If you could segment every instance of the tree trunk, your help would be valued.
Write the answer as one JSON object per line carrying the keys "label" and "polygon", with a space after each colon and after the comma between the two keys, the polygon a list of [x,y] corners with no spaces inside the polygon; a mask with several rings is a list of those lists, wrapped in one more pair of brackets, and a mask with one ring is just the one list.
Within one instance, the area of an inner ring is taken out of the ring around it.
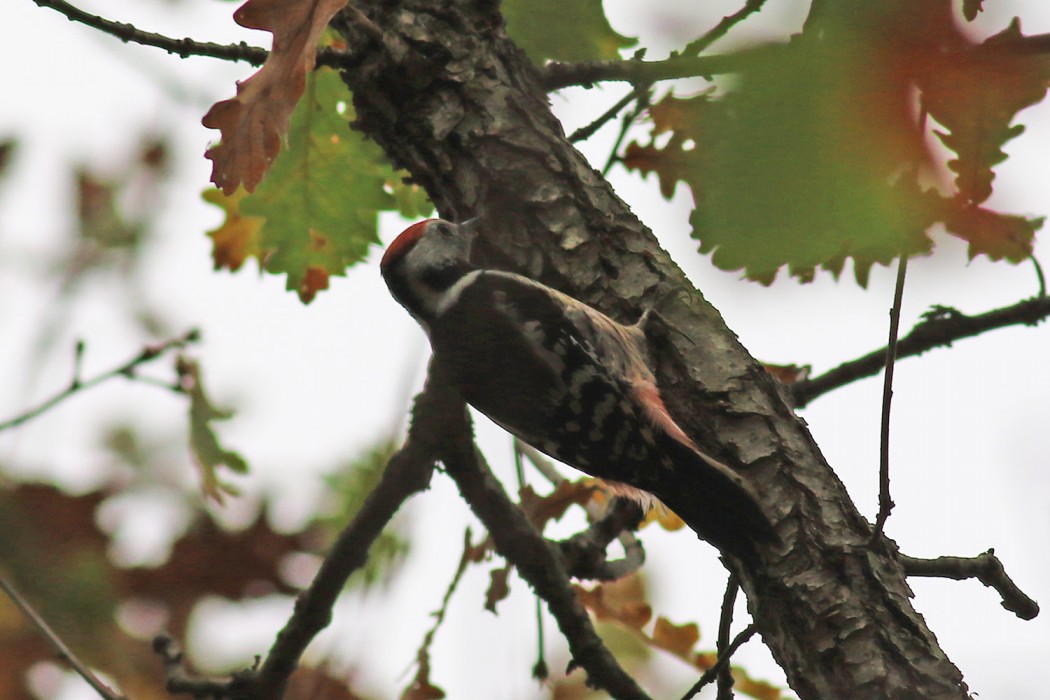
{"label": "tree trunk", "polygon": [[398,166],[406,168],[448,219],[489,214],[479,252],[494,266],[513,270],[550,284],[624,321],[634,321],[642,310],[659,300],[661,313],[675,330],[659,357],[658,376],[671,412],[702,447],[735,467],[755,486],[784,543],[762,550],[764,565],[753,571],[735,565],[759,631],[801,698],[967,698],[966,685],[910,602],[911,594],[891,541],[869,548],[870,525],[858,512],[801,421],[783,401],[772,381],[608,184],[566,140],[532,64],[504,35],[497,2],[356,0],[361,13],[345,12],[336,22],[354,54],[354,65],[343,72],[354,96],[358,128],[377,141]]}

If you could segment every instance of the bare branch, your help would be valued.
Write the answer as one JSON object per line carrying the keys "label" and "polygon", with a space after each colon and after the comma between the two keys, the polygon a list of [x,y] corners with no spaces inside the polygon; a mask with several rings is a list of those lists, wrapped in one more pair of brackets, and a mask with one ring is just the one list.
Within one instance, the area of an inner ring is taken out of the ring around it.
{"label": "bare branch", "polygon": [[571,143],[575,143],[588,139],[609,121],[633,101],[637,99],[647,90],[648,85],[636,88],[630,92],[591,123],[576,130],[568,139]]}
{"label": "bare branch", "polygon": [[[923,318],[898,344],[897,358],[916,356],[935,348],[950,346],[953,342],[992,330],[1013,325],[1036,325],[1050,316],[1050,296],[1042,296],[1024,300],[1013,305],[970,316],[949,307],[936,306],[924,314]],[[790,387],[797,408],[804,407],[815,398],[859,379],[875,375],[885,367],[886,348],[882,348],[843,364],[815,378],[801,381]]]}
{"label": "bare branch", "polygon": [[[109,20],[82,10],[62,0],[31,0],[39,6],[52,9],[62,14],[72,21],[78,22],[124,41],[159,48],[183,58],[190,56],[200,56],[232,61],[243,61],[255,66],[262,65],[270,53],[266,49],[249,45],[243,42],[236,44],[221,44],[185,38],[179,39],[139,29],[131,24]],[[344,52],[324,48],[318,51],[317,65],[338,67],[346,62],[348,55]]]}
{"label": "bare branch", "polygon": [[[774,61],[779,53],[788,50],[789,44],[768,44],[731,54],[703,56],[695,56],[732,26],[762,5],[759,0],[747,0],[744,8],[725,18],[707,35],[685,49],[684,54],[658,61],[644,61],[635,59],[569,63],[565,62],[550,62],[541,69],[542,84],[548,92],[576,85],[588,86],[603,82],[629,82],[633,84],[650,84],[661,81],[693,77],[705,77],[738,71],[754,58]],[[1021,37],[1017,40],[989,48],[986,44],[978,44],[967,51],[995,51],[1019,57],[1050,52],[1050,34]]]}
{"label": "bare branch", "polygon": [[[716,647],[719,659],[723,657],[730,644],[730,635],[734,613],[735,604],[739,590],[739,579],[731,572],[728,578],[721,608],[720,619]],[[731,700],[732,695],[733,678],[728,664],[725,664],[717,676],[718,681],[717,690],[717,700]]]}
{"label": "bare branch", "polygon": [[[369,549],[401,505],[411,496],[427,487],[433,471],[436,448],[433,441],[445,432],[445,424],[462,403],[442,385],[428,382],[426,389],[416,399],[411,427],[405,445],[391,458],[380,481],[351,522],[342,532],[308,589],[299,595],[292,616],[278,635],[260,669],[239,673],[227,682],[203,681],[181,674],[181,659],[176,663],[165,657],[169,675],[169,692],[193,695],[201,695],[202,683],[211,683],[229,694],[235,688],[250,687],[252,700],[279,700],[306,647],[331,620],[332,608],[350,575],[366,562]],[[154,641],[159,653],[164,654],[163,638]],[[172,669],[178,670],[181,675],[173,675]]]}
{"label": "bare branch", "polygon": [[716,26],[700,37],[686,46],[682,54],[688,56],[695,56],[701,53],[713,43],[724,36],[730,29],[751,14],[760,10],[766,0],[746,0],[744,6],[736,12],[723,18]]}
{"label": "bare branch", "polygon": [[1031,620],[1039,614],[1038,603],[1020,590],[1007,574],[1001,562],[995,554],[992,548],[982,554],[975,557],[958,557],[946,556],[930,559],[902,556],[901,562],[907,576],[950,578],[956,580],[976,578],[984,585],[994,589],[1002,596],[1002,606],[1024,620]]}
{"label": "bare branch", "polygon": [[907,267],[907,258],[902,256],[898,262],[898,266],[893,303],[890,312],[890,324],[888,342],[885,355],[885,368],[882,403],[880,439],[879,496],[879,507],[870,542],[875,543],[881,535],[885,524],[894,506],[890,493],[889,458],[889,440],[894,368],[897,355],[899,325]]}
{"label": "bare branch", "polygon": [[278,700],[308,643],[330,622],[332,607],[350,575],[366,562],[369,548],[402,504],[412,495],[426,488],[431,480],[436,452],[433,440],[442,433],[449,412],[456,402],[445,387],[429,383],[416,400],[412,423],[406,443],[390,460],[379,483],[351,522],[340,535],[309,588],[299,595],[293,616],[279,634],[258,674],[259,700]]}
{"label": "bare branch", "polygon": [[463,546],[461,557],[453,576],[447,587],[439,608],[433,615],[434,620],[432,626],[426,633],[416,655],[418,667],[410,688],[405,691],[404,695],[412,695],[414,691],[430,687],[430,649],[437,632],[443,623],[452,597],[470,563],[477,562],[488,548],[486,539],[477,545],[471,543],[471,531],[469,526],[464,533]]}
{"label": "bare branch", "polygon": [[728,664],[732,656],[738,648],[751,639],[757,631],[757,626],[753,623],[738,634],[723,652],[720,652],[717,662],[703,674],[694,686],[683,696],[681,700],[689,700],[697,694],[707,685],[714,681],[723,668]]}
{"label": "bare branch", "polygon": [[[145,346],[136,356],[116,367],[87,380],[82,380],[80,376],[80,359],[83,352],[83,344],[78,341],[73,376],[67,388],[36,406],[12,418],[0,423],[0,432],[16,427],[38,416],[76,394],[113,378],[120,376],[146,383],[154,383],[145,378],[135,376],[135,370],[140,366],[150,362],[172,350],[182,348],[199,340],[200,336],[198,329],[192,329],[182,335],[156,344]],[[177,386],[162,384],[166,388],[178,391]]]}
{"label": "bare branch", "polygon": [[115,692],[103,682],[82,662],[78,658],[5,576],[0,572],[0,587],[26,618],[54,647],[59,657],[67,662],[73,670],[85,680],[99,696],[106,700],[126,700],[123,696]]}
{"label": "bare branch", "polygon": [[489,531],[498,552],[517,567],[520,574],[546,602],[568,642],[573,659],[570,668],[578,666],[587,670],[589,684],[606,690],[614,697],[628,700],[649,698],[646,694],[620,665],[604,645],[570,585],[567,571],[555,549],[537,532],[511,500],[487,467],[472,441],[467,414],[463,411],[461,420],[446,427],[446,441],[442,447],[441,460],[467,502]]}
{"label": "bare branch", "polygon": [[675,57],[660,61],[624,60],[614,60],[576,63],[552,62],[541,68],[541,81],[546,90],[551,91],[577,85],[591,85],[601,82],[627,82],[637,85],[651,84],[658,81],[701,76],[705,77],[739,70],[742,65],[740,55],[715,55],[700,57]]}

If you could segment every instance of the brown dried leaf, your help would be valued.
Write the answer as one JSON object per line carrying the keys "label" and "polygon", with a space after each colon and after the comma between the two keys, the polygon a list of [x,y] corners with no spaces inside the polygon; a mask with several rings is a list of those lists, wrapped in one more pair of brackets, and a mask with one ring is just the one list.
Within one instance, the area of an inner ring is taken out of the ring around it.
{"label": "brown dried leaf", "polygon": [[490,572],[490,584],[486,592],[485,609],[495,614],[497,604],[509,596],[509,578],[512,568],[510,564]]}
{"label": "brown dried leaf", "polygon": [[652,635],[652,640],[654,645],[690,662],[691,654],[700,637],[698,625],[694,623],[689,623],[678,625],[671,623],[667,618],[660,616],[656,620]]}
{"label": "brown dried leaf", "polygon": [[577,597],[581,604],[600,620],[614,620],[633,630],[639,630],[648,623],[652,615],[651,606],[641,598],[623,597],[621,583],[636,577],[629,577],[607,585],[596,585],[590,589],[574,586]]}
{"label": "brown dried leaf", "polygon": [[521,490],[519,496],[521,507],[529,521],[538,529],[542,531],[543,527],[548,521],[560,519],[571,505],[582,505],[590,501],[595,491],[595,486],[592,480],[583,480],[575,482],[563,481],[549,495],[540,496],[527,484]]}
{"label": "brown dried leaf", "polygon": [[779,688],[767,682],[753,679],[742,669],[735,667],[732,670],[732,675],[734,679],[734,689],[739,692],[747,695],[758,700],[781,700],[783,691]]}
{"label": "brown dried leaf", "polygon": [[779,364],[763,363],[762,366],[764,370],[782,384],[789,385],[796,383],[807,378],[812,370],[811,365],[805,365],[801,366],[794,364],[783,365]]}
{"label": "brown dried leaf", "polygon": [[321,34],[333,16],[346,4],[346,0],[249,0],[234,13],[234,20],[244,27],[269,31],[274,35],[272,49],[263,66],[250,78],[237,85],[237,97],[215,103],[202,120],[203,126],[221,130],[222,141],[208,149],[205,156],[213,161],[212,181],[227,195],[233,194],[240,185],[252,193],[281,149],[281,141],[288,131],[292,111],[304,93],[306,75],[315,65],[317,47]]}

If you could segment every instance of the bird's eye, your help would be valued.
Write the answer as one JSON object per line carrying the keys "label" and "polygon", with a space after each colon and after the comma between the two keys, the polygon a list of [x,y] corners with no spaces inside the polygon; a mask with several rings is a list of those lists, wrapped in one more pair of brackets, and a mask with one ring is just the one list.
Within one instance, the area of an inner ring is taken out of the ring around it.
{"label": "bird's eye", "polygon": [[439,222],[435,228],[436,232],[445,237],[450,237],[454,234],[452,227],[448,224],[444,222]]}

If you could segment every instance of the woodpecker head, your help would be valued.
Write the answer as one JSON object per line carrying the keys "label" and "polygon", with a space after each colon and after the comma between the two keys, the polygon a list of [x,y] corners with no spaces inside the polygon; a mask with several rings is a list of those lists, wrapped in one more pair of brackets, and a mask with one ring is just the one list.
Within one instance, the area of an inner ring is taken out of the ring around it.
{"label": "woodpecker head", "polygon": [[392,295],[418,321],[426,328],[434,318],[453,285],[465,275],[475,269],[469,261],[472,244],[477,234],[478,218],[458,224],[440,219],[430,219],[414,224],[401,233],[389,246],[380,263],[381,273]]}

